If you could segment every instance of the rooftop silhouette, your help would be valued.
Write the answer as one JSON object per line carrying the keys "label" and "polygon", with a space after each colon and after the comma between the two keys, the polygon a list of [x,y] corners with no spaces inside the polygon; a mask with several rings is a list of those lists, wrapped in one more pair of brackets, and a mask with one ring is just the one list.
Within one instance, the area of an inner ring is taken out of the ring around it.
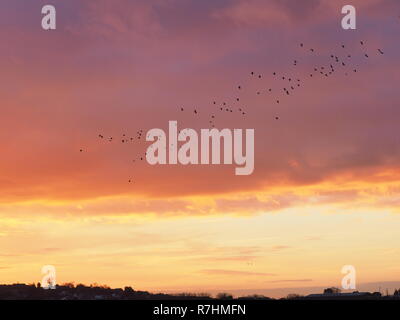
{"label": "rooftop silhouette", "polygon": [[[234,298],[231,294],[222,292],[213,297],[209,294],[205,293],[182,293],[176,294],[152,293],[145,291],[138,291],[129,286],[123,288],[111,288],[105,285],[92,284],[88,285],[68,283],[57,285],[55,289],[46,289],[41,287],[39,282],[38,284],[22,284],[0,285],[0,300],[234,300],[276,300],[263,295],[251,295]],[[291,294],[277,300],[400,300],[400,289],[394,291],[392,295],[383,295],[379,292],[358,292],[358,291],[342,293],[340,289],[332,287],[324,290],[324,293],[311,294],[304,296],[297,294]]]}

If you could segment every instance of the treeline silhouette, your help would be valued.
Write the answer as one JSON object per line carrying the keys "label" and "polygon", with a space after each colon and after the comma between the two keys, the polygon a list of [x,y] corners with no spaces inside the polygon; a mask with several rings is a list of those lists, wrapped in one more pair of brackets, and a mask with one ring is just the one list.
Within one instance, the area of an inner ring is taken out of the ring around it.
{"label": "treeline silhouette", "polygon": [[[105,285],[92,284],[88,286],[83,284],[65,283],[60,285],[56,285],[55,289],[46,288],[42,288],[40,284],[18,284],[0,285],[0,300],[234,300],[275,300],[263,295],[252,295],[235,298],[231,294],[222,292],[213,297],[207,293],[183,293],[175,294],[153,293],[145,291],[138,291],[129,286],[123,288],[111,288]],[[310,294],[305,296],[297,294],[290,294],[278,300],[400,300],[400,289],[396,290],[390,296],[389,294],[383,295],[379,292],[361,292],[357,291],[342,293],[340,289],[333,287],[325,289],[321,294]]]}
{"label": "treeline silhouette", "polygon": [[[55,287],[55,289],[43,288],[39,284],[22,284],[0,285],[0,300],[196,300],[217,300],[229,300],[234,298],[230,293],[219,293],[215,298],[207,293],[183,293],[175,294],[153,293],[145,291],[139,291],[135,290],[131,287],[117,288],[111,288],[105,285],[92,284],[88,286],[83,284],[64,283]],[[253,295],[250,296],[236,298],[241,300],[252,299],[271,299],[260,295]]]}

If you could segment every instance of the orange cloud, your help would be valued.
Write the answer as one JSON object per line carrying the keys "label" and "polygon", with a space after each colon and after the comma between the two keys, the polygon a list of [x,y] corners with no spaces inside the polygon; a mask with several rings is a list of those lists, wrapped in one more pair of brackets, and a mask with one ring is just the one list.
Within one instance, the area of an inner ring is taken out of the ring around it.
{"label": "orange cloud", "polygon": [[210,269],[205,269],[207,270],[202,270],[199,272],[210,275],[215,275],[220,276],[218,275],[227,276],[276,276],[275,274],[267,273],[250,272],[244,271],[230,270]]}

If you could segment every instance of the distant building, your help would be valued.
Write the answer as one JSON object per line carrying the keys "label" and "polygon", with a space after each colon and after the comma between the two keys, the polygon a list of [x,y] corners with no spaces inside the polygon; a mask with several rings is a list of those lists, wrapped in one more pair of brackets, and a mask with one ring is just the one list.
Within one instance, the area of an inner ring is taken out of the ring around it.
{"label": "distant building", "polygon": [[346,293],[342,293],[340,289],[339,288],[331,287],[333,288],[328,288],[324,290],[324,293],[320,294],[311,294],[306,296],[305,298],[308,299],[331,299],[329,300],[336,299],[374,299],[379,298],[382,296],[380,292],[376,292],[372,293],[368,292],[361,292],[357,291]]}

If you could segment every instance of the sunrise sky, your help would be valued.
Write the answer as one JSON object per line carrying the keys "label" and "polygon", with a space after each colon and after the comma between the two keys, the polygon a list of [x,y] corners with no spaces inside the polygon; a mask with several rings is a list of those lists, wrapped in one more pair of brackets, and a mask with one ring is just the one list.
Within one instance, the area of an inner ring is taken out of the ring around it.
{"label": "sunrise sky", "polygon": [[[2,0],[0,6],[1,136],[0,185],[0,283],[40,282],[42,265],[54,265],[57,270],[57,282],[98,283],[118,287],[128,285],[141,290],[207,292],[244,290],[249,294],[260,290],[273,297],[276,288],[296,288],[299,294],[307,287],[340,286],[342,265],[354,265],[357,271],[357,283],[400,281],[400,151],[399,144],[400,96],[397,88],[400,82],[400,2],[396,0],[309,1],[281,0],[96,0],[42,1]],[[137,130],[168,129],[168,120],[177,120],[179,128],[208,128],[211,113],[217,128],[255,128],[255,172],[249,176],[235,176],[234,165],[152,166],[141,160],[149,143],[142,139],[120,144],[121,136],[137,137]],[[330,77],[310,76],[314,68],[329,64],[331,53],[346,58],[349,64]],[[50,3],[57,8],[57,30],[45,32],[41,27],[41,7]],[[357,9],[357,30],[344,31],[341,27],[341,7],[352,3]],[[302,86],[289,96],[274,94],[283,88],[272,72],[301,79]],[[247,115],[218,111],[223,101],[234,108],[245,107]],[[99,134],[115,138],[113,142],[98,138]],[[250,72],[262,75],[262,79],[251,77]],[[238,85],[243,87],[237,104]]]}

